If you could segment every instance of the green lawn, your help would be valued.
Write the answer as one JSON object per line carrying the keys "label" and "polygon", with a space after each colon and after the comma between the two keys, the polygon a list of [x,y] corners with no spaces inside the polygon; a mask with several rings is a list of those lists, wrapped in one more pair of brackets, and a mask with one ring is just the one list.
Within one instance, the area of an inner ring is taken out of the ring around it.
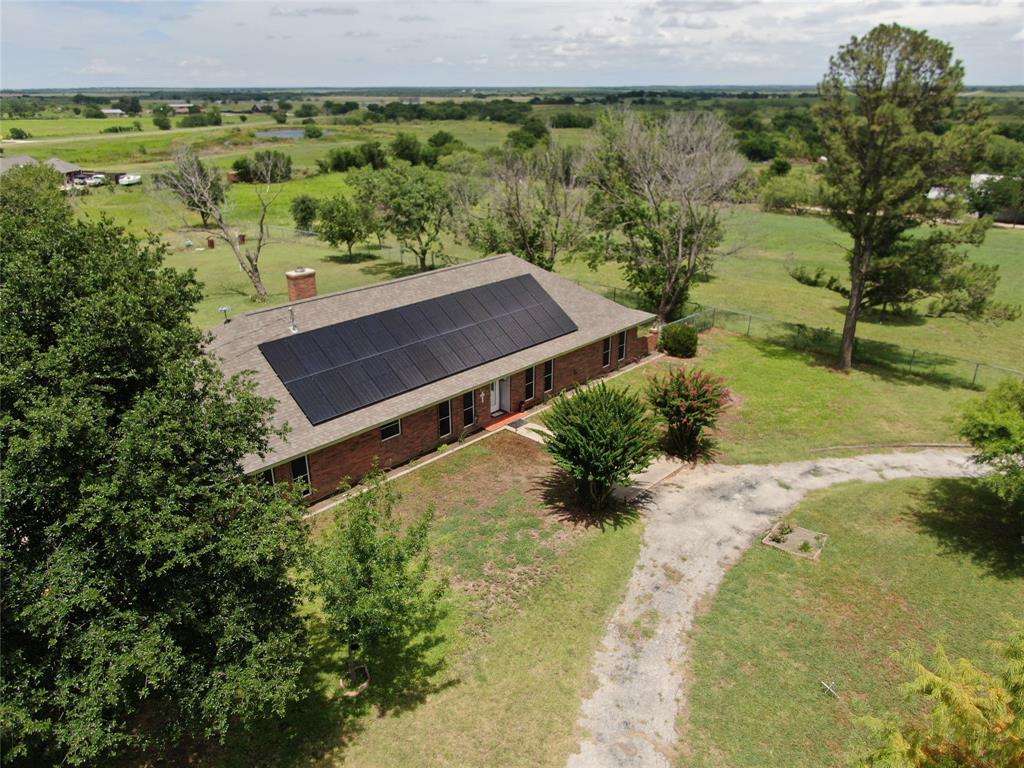
{"label": "green lawn", "polygon": [[[284,724],[268,724],[236,738],[203,764],[229,766],[357,765],[362,766],[490,766],[501,765],[562,766],[575,745],[575,726],[593,655],[608,618],[621,598],[640,544],[640,523],[600,529],[573,523],[563,515],[561,503],[545,488],[551,465],[539,445],[504,432],[461,450],[396,481],[404,497],[399,513],[410,516],[433,504],[436,514],[431,536],[434,567],[449,575],[453,587],[449,614],[434,632],[435,640],[404,686],[399,687],[387,669],[370,669],[375,683],[355,701],[338,696],[338,676],[343,668],[336,645],[313,623],[314,659],[308,673],[315,692],[291,711]],[[436,669],[442,650],[448,663]]]}
{"label": "green lawn", "polygon": [[[909,677],[895,653],[920,648],[929,653],[940,640],[952,657],[966,657],[993,670],[996,659],[987,642],[1007,638],[1009,614],[1019,617],[1024,603],[1024,558],[1011,516],[1003,504],[972,480],[907,480],[878,484],[852,484],[812,494],[789,516],[794,523],[831,536],[819,562],[806,561],[758,544],[729,572],[708,613],[699,618],[692,634],[692,661],[687,676],[689,696],[688,719],[678,724],[685,743],[677,765],[698,768],[784,766],[788,768],[846,767],[870,745],[870,734],[856,721],[863,716],[908,711],[897,687]],[[836,683],[838,700],[823,693],[821,680]]]}
{"label": "green lawn", "polygon": [[613,385],[641,390],[650,377],[681,365],[696,365],[724,377],[737,399],[722,420],[718,439],[722,463],[762,463],[805,459],[822,455],[813,450],[842,445],[956,441],[954,415],[963,403],[977,395],[972,391],[879,370],[856,370],[849,374],[841,374],[810,354],[716,330],[702,335],[700,357],[691,361],[669,358],[636,368],[613,380]]}
{"label": "green lawn", "polygon": [[[104,129],[116,126],[120,127],[133,128],[136,121],[140,123],[143,133],[162,133],[153,123],[151,114],[135,117],[111,117],[99,119],[69,116],[64,117],[0,119],[0,133],[7,135],[12,128],[19,128],[28,132],[33,139],[72,138],[90,138],[95,135],[103,135]],[[222,115],[223,123],[228,125],[241,123],[237,115]],[[269,122],[269,117],[254,116],[251,120]],[[176,125],[178,117],[171,117],[172,125]],[[32,146],[15,144],[10,146]]]}
{"label": "green lawn", "polygon": [[[807,287],[793,280],[785,270],[787,257],[813,271],[821,266],[828,274],[846,275],[843,246],[849,239],[820,217],[766,213],[750,206],[740,206],[725,215],[726,238],[724,249],[739,248],[735,253],[719,260],[712,280],[696,285],[692,298],[701,303],[763,315],[776,319],[841,330],[846,300],[827,289]],[[1016,368],[1024,368],[1024,318],[1006,324],[969,323],[953,318],[919,318],[908,321],[861,320],[857,331],[864,338]],[[996,299],[1021,305],[1024,299],[1024,229],[990,229],[982,246],[967,249],[979,263],[998,265],[1001,277]],[[616,264],[609,264],[594,272],[580,261],[563,264],[559,270],[574,278],[620,286],[626,285]]]}

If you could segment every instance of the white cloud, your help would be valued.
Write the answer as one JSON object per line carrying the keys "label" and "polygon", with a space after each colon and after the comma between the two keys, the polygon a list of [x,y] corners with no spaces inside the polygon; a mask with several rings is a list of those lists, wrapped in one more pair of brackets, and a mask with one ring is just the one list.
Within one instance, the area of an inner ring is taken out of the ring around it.
{"label": "white cloud", "polygon": [[[407,85],[696,85],[774,83],[810,84],[819,80],[835,48],[881,22],[897,22],[924,29],[953,44],[956,56],[965,61],[968,83],[1000,84],[1024,82],[1020,53],[1023,0],[744,0],[561,0],[557,2],[491,2],[391,0],[384,2],[317,0],[199,0],[190,3],[138,2],[125,7],[102,3],[56,3],[4,0],[0,55],[5,87],[83,87],[97,85],[291,87],[309,83],[352,86]],[[118,46],[100,49],[81,42],[108,38],[113,19],[118,27]]]}
{"label": "white cloud", "polygon": [[182,59],[177,62],[177,66],[180,68],[216,67],[221,65],[222,61],[218,58],[201,55],[194,55]]}
{"label": "white cloud", "polygon": [[87,65],[77,70],[78,74],[90,75],[107,76],[121,74],[125,73],[125,69],[119,66],[110,64],[105,58],[92,58]]}
{"label": "white cloud", "polygon": [[348,6],[339,6],[335,5],[327,6],[293,6],[276,6],[271,9],[270,16],[289,17],[295,17],[299,18],[311,16],[351,16],[359,13],[358,9]]}

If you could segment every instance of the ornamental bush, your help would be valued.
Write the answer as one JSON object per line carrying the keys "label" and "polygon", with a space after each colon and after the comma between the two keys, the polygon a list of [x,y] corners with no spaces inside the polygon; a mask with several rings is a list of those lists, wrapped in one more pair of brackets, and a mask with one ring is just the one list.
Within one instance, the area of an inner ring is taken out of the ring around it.
{"label": "ornamental bush", "polygon": [[614,485],[627,481],[631,475],[648,467],[658,448],[657,428],[640,397],[625,391],[609,388],[603,381],[577,393],[556,398],[551,409],[544,417],[544,423],[552,433],[545,445],[555,464],[571,476],[579,502],[593,511],[607,506]]}
{"label": "ornamental bush", "polygon": [[699,369],[688,369],[679,368],[666,376],[653,378],[647,387],[647,396],[651,406],[666,422],[668,447],[671,452],[685,459],[693,460],[710,456],[712,445],[704,432],[714,428],[720,415],[727,406],[730,393],[721,378],[713,376]]}
{"label": "ornamental bush", "polygon": [[662,327],[659,339],[659,348],[668,354],[677,357],[690,358],[696,356],[698,345],[698,333],[695,327],[682,322],[678,322]]}
{"label": "ornamental bush", "polygon": [[959,428],[960,435],[970,442],[975,451],[975,460],[992,468],[993,472],[985,477],[985,482],[997,493],[1010,504],[1019,503],[1024,505],[1024,382],[1009,379],[1005,379],[982,398],[972,401],[965,409],[961,417]]}

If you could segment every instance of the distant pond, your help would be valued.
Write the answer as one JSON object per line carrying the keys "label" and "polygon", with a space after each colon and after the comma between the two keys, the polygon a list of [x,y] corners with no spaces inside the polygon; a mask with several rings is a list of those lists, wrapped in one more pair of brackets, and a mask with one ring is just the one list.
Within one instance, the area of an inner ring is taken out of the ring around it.
{"label": "distant pond", "polygon": [[[257,131],[254,135],[258,138],[270,138],[293,139],[304,138],[304,129],[274,129],[270,130]],[[324,136],[332,132],[330,131],[323,131]]]}

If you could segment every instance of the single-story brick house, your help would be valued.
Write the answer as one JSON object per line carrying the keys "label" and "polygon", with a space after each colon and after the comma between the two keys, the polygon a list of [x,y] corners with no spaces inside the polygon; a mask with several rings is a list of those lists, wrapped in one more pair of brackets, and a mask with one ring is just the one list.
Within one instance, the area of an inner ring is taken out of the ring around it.
{"label": "single-story brick house", "polygon": [[638,337],[638,327],[655,319],[648,313],[629,309],[511,255],[501,255],[339,293],[316,295],[315,272],[301,268],[288,273],[290,304],[240,315],[216,329],[209,347],[227,374],[252,370],[260,393],[277,401],[275,420],[291,427],[285,438],[273,438],[268,455],[246,457],[243,469],[275,483],[302,479],[312,503],[334,493],[342,482],[359,480],[377,463],[384,469],[394,467],[524,410],[561,391],[610,372],[647,354],[646,338]]}

